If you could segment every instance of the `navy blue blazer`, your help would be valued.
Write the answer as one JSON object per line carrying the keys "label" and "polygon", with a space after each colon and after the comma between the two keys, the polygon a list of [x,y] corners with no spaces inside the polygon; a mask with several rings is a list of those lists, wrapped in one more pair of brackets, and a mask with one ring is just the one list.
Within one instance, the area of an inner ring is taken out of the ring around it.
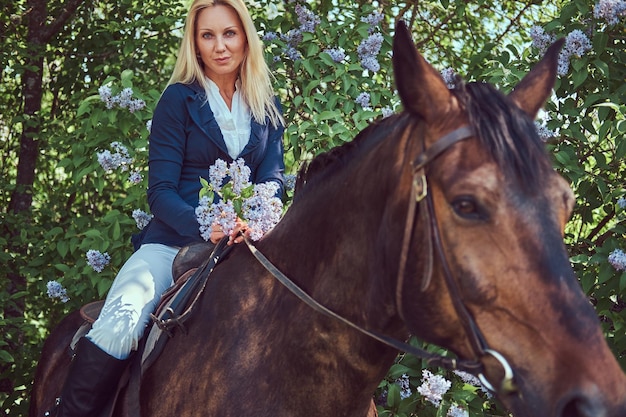
{"label": "navy blue blazer", "polygon": [[[153,219],[143,231],[142,237],[134,242],[136,248],[143,243],[158,243],[179,247],[202,240],[195,214],[199,199],[200,177],[208,179],[208,169],[219,158],[229,163],[233,160],[229,155],[220,128],[208,103],[204,89],[198,83],[188,84],[177,83],[167,87],[156,106],[153,116],[149,144],[149,171],[147,197]],[[264,125],[251,120],[251,137],[240,155],[251,170],[251,181],[256,184],[275,180],[280,186],[281,196],[283,191],[284,153],[282,139],[284,127],[274,128],[267,119]]]}

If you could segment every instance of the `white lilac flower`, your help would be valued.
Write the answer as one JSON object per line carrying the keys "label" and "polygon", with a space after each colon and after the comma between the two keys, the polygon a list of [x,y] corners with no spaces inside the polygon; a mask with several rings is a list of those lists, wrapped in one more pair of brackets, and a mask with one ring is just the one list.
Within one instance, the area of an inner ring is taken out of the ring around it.
{"label": "white lilac flower", "polygon": [[121,168],[122,172],[128,170],[129,165],[132,164],[133,160],[129,155],[127,148],[119,142],[114,142],[110,144],[114,151],[114,152],[107,150],[97,153],[97,159],[102,168],[107,172],[111,172],[116,169]]}
{"label": "white lilac flower", "polygon": [[128,104],[128,108],[131,113],[133,113],[136,111],[142,110],[145,106],[146,105],[144,100],[140,99],[132,99]]}
{"label": "white lilac flower", "polygon": [[272,3],[268,5],[267,12],[267,17],[269,21],[273,20],[279,16],[280,14],[278,8],[275,4]]}
{"label": "white lilac flower", "polygon": [[626,209],[626,197],[621,197],[617,200],[617,204],[620,208],[625,209]]}
{"label": "white lilac flower", "polygon": [[473,386],[480,388],[483,393],[485,393],[488,398],[492,398],[493,394],[483,385],[479,378],[469,373],[463,371],[457,370],[452,371],[464,382]]}
{"label": "white lilac flower", "polygon": [[624,18],[626,15],[626,1],[620,0],[601,0],[594,6],[594,18],[601,19],[605,20],[608,25],[614,25],[619,23],[620,18]]}
{"label": "white lilac flower", "polygon": [[449,89],[453,89],[455,87],[456,83],[456,72],[451,68],[447,68],[443,70],[440,73],[444,81]]}
{"label": "white lilac flower", "polygon": [[110,255],[107,253],[102,253],[97,250],[92,249],[86,253],[87,263],[89,266],[93,268],[96,272],[100,273],[109,263],[111,259]]}
{"label": "white lilac flower", "polygon": [[147,213],[140,209],[136,209],[132,211],[132,216],[136,223],[137,228],[141,230],[143,230],[149,223],[153,217],[153,215]]}
{"label": "white lilac flower", "polygon": [[452,383],[440,375],[435,375],[427,370],[422,370],[422,384],[417,389],[418,392],[434,405],[438,407],[441,403],[443,396],[449,389]]}
{"label": "white lilac flower", "polygon": [[149,133],[151,133],[152,123],[152,119],[151,119],[146,122],[146,129],[147,129]]}
{"label": "white lilac flower", "polygon": [[460,406],[456,404],[454,404],[449,407],[447,414],[447,417],[469,417],[469,412],[467,409]]}
{"label": "white lilac flower", "polygon": [[608,258],[609,263],[618,271],[626,271],[626,253],[620,249],[616,249],[611,252]]}
{"label": "white lilac flower", "polygon": [[111,109],[113,107],[112,96],[112,92],[110,87],[108,86],[101,86],[98,90],[101,101],[105,103],[107,108]]}
{"label": "white lilac flower", "polygon": [[534,122],[539,138],[544,142],[554,137],[556,133],[549,129],[545,126],[536,121]]}
{"label": "white lilac flower", "polygon": [[408,375],[404,374],[394,382],[400,387],[400,395],[401,399],[405,399],[408,398],[412,395],[412,391],[410,387],[410,383]]}
{"label": "white lilac flower", "polygon": [[365,109],[371,108],[370,107],[370,94],[366,92],[363,92],[359,94],[355,100],[355,102]]}
{"label": "white lilac flower", "polygon": [[53,299],[58,298],[61,302],[65,303],[69,301],[70,299],[67,294],[67,290],[59,283],[56,281],[49,281],[47,284],[47,293],[48,297]]}

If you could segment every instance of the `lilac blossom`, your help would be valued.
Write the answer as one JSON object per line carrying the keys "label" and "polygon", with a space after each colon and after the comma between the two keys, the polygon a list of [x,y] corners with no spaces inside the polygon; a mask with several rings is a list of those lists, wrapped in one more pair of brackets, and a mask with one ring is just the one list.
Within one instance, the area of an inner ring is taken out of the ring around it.
{"label": "lilac blossom", "polygon": [[435,375],[427,370],[422,370],[422,384],[417,389],[418,392],[434,405],[438,407],[441,403],[443,396],[450,388],[452,383],[440,375]]}
{"label": "lilac blossom", "polygon": [[296,13],[298,17],[298,21],[301,26],[301,30],[304,32],[314,32],[315,28],[321,21],[319,17],[315,15],[312,11],[300,4],[297,4],[295,8]]}
{"label": "lilac blossom", "polygon": [[53,299],[58,298],[61,302],[65,303],[69,301],[70,299],[67,294],[67,290],[59,283],[56,281],[49,281],[47,284],[47,294],[49,298]]}
{"label": "lilac blossom", "polygon": [[376,28],[379,24],[384,18],[384,16],[380,11],[376,10],[372,12],[372,13],[365,17],[362,17],[361,20],[362,22],[366,23],[370,26],[369,30],[371,35]]}
{"label": "lilac blossom", "polygon": [[447,417],[469,417],[469,412],[467,409],[460,406],[456,404],[452,404],[454,405],[451,405],[447,412]]}
{"label": "lilac blossom", "polygon": [[387,106],[386,106],[381,109],[383,117],[384,118],[390,117],[390,116],[394,114],[394,111],[391,107]]}
{"label": "lilac blossom", "polygon": [[581,30],[575,29],[567,35],[564,48],[560,51],[557,70],[559,75],[566,75],[569,69],[569,65],[571,56],[581,57],[584,53],[592,48],[591,43],[586,35]]}
{"label": "lilac blossom", "polygon": [[456,72],[451,68],[446,68],[440,72],[441,75],[448,88],[451,89],[455,88],[456,84]]}
{"label": "lilac blossom", "polygon": [[614,25],[619,23],[620,19],[626,17],[626,1],[620,0],[600,0],[594,7],[594,18],[605,20],[608,25]]}
{"label": "lilac blossom", "polygon": [[467,372],[456,370],[452,371],[465,383],[480,388],[483,393],[485,393],[488,398],[492,398],[493,394],[483,385],[479,378]]}
{"label": "lilac blossom", "polygon": [[340,63],[341,62],[345,59],[346,55],[344,51],[342,49],[338,48],[329,48],[324,50],[324,52],[330,55],[334,62]]}
{"label": "lilac blossom", "polygon": [[149,133],[151,133],[152,125],[152,119],[151,119],[146,122],[146,129],[147,129]]}
{"label": "lilac blossom", "polygon": [[89,266],[93,268],[96,272],[100,273],[110,262],[111,258],[108,253],[102,253],[97,250],[92,249],[86,253],[87,263]]}
{"label": "lilac blossom", "polygon": [[108,86],[101,86],[98,90],[101,101],[104,102],[107,109],[111,109],[117,106],[118,107],[127,109],[132,113],[144,109],[146,104],[144,100],[132,98],[134,93],[132,89],[128,87],[123,89],[118,95],[113,96],[111,88]]}
{"label": "lilac blossom", "polygon": [[270,31],[265,34],[262,39],[265,41],[270,41],[270,42],[275,40],[278,39],[278,35],[274,32],[272,32]]}
{"label": "lilac blossom", "polygon": [[545,126],[536,121],[534,123],[539,137],[542,141],[546,142],[547,141],[555,136],[555,132],[549,129]]}
{"label": "lilac blossom", "polygon": [[136,185],[141,183],[143,179],[143,177],[141,173],[137,170],[134,170],[129,176],[129,182]]}
{"label": "lilac blossom", "polygon": [[626,209],[626,197],[621,197],[617,200],[617,204],[620,208],[625,209]]}
{"label": "lilac blossom", "polygon": [[530,34],[532,41],[532,46],[538,49],[540,55],[544,54],[548,48],[556,39],[555,35],[547,34],[541,26],[533,26],[530,30]]}
{"label": "lilac blossom", "polygon": [[363,92],[359,94],[355,100],[355,102],[365,109],[370,109],[370,94],[366,92]]}
{"label": "lilac blossom", "polygon": [[132,216],[136,223],[136,225],[139,230],[143,230],[149,223],[152,219],[153,215],[147,213],[140,209],[136,209],[132,211]]}
{"label": "lilac blossom", "polygon": [[284,177],[284,185],[286,190],[294,190],[297,178],[298,177],[294,174],[285,174]]}
{"label": "lilac blossom", "polygon": [[609,263],[618,271],[626,271],[626,253],[620,249],[616,249],[611,252],[608,258]]}
{"label": "lilac blossom", "polygon": [[119,168],[123,171],[128,170],[129,165],[132,164],[133,160],[130,156],[126,147],[119,142],[112,142],[111,145],[113,152],[107,150],[97,153],[97,159],[102,168],[107,172],[111,172]]}
{"label": "lilac blossom", "polygon": [[361,42],[357,48],[357,51],[362,67],[373,72],[376,72],[381,68],[377,60],[377,56],[382,45],[383,37],[381,33],[373,33],[363,40]]}
{"label": "lilac blossom", "polygon": [[256,184],[254,187],[254,194],[249,198],[245,199],[242,208],[243,217],[247,220],[248,225],[251,229],[251,233],[250,237],[255,241],[260,239],[263,235],[271,230],[279,221],[282,215],[282,201],[275,196],[280,186],[275,182],[266,182],[268,183]]}
{"label": "lilac blossom", "polygon": [[412,391],[410,387],[410,381],[408,375],[404,374],[394,382],[400,387],[400,398],[403,399],[409,398],[412,394]]}

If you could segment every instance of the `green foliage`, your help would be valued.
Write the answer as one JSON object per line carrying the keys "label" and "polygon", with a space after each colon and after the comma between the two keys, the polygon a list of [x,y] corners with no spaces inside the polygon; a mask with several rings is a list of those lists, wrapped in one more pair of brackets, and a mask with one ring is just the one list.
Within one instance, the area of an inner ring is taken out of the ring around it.
{"label": "green foliage", "polygon": [[[626,195],[626,127],[624,19],[613,26],[593,16],[593,0],[565,2],[501,2],[494,11],[489,2],[453,0],[422,2],[310,1],[305,4],[321,21],[295,44],[285,36],[300,25],[295,2],[251,1],[251,10],[262,36],[276,32],[277,39],[265,41],[267,60],[272,70],[287,122],[285,138],[287,172],[295,173],[303,161],[350,140],[366,125],[399,106],[392,79],[390,54],[394,20],[401,16],[410,23],[420,51],[438,69],[452,68],[467,80],[489,81],[508,92],[541,56],[530,44],[529,29],[536,24],[555,36],[566,36],[577,28],[588,34],[593,49],[579,57],[572,57],[568,74],[558,78],[554,95],[541,115],[541,123],[555,133],[547,143],[556,167],[572,185],[578,202],[565,238],[582,286],[596,307],[611,348],[626,369],[626,272],[617,271],[606,259],[614,249],[626,249],[626,212],[616,201]],[[136,209],[148,210],[145,198],[147,131],[146,124],[172,69],[185,11],[182,2],[173,0],[150,3],[125,0],[84,4],[45,49],[42,109],[36,116],[26,117],[22,111],[21,80],[26,70],[26,1],[3,1],[0,61],[3,69],[0,89],[2,146],[0,207],[7,207],[16,183],[21,134],[26,126],[38,126],[39,159],[32,189],[33,203],[29,213],[0,212],[0,224],[5,232],[0,238],[0,264],[8,266],[0,276],[0,408],[13,416],[26,415],[28,390],[41,346],[50,329],[69,311],[106,293],[116,272],[132,251],[128,239],[138,230],[130,214]],[[434,369],[453,384],[438,408],[416,392],[422,381],[422,362],[409,355],[400,356],[377,391],[380,416],[445,416],[452,403],[467,408],[472,416],[507,415],[475,385],[463,383],[459,376]],[[109,86],[114,96],[127,87],[148,106],[135,112],[116,106],[108,109],[98,94],[98,87]],[[112,142],[118,142],[128,150],[133,167],[106,172],[97,161],[98,152],[113,151]],[[376,58],[381,68],[377,71],[363,69],[357,50],[370,33],[381,33],[383,41]],[[86,264],[85,254],[90,248],[111,255],[110,264],[99,274]],[[70,299],[66,304],[46,296],[46,283],[55,280],[67,288]],[[377,9],[385,16],[375,28],[361,20]],[[403,399],[397,379],[406,376],[413,395]],[[139,170],[145,179],[137,185],[127,180],[132,170]],[[346,57],[338,63],[327,50],[341,47]],[[60,11],[64,2],[48,1],[50,14]],[[369,93],[369,104],[364,107],[356,101],[361,93]]]}

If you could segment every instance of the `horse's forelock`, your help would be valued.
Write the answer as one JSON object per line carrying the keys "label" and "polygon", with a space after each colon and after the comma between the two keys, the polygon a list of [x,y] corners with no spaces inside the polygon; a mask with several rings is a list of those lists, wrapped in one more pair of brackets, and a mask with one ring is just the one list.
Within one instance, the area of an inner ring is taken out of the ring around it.
{"label": "horse's forelock", "polygon": [[492,157],[509,178],[515,178],[522,187],[529,192],[537,188],[541,180],[545,178],[545,171],[551,169],[551,164],[546,152],[544,144],[539,137],[533,121],[506,96],[488,83],[474,83],[458,84],[453,92],[467,110],[470,122],[476,132],[483,147],[489,151]]}

